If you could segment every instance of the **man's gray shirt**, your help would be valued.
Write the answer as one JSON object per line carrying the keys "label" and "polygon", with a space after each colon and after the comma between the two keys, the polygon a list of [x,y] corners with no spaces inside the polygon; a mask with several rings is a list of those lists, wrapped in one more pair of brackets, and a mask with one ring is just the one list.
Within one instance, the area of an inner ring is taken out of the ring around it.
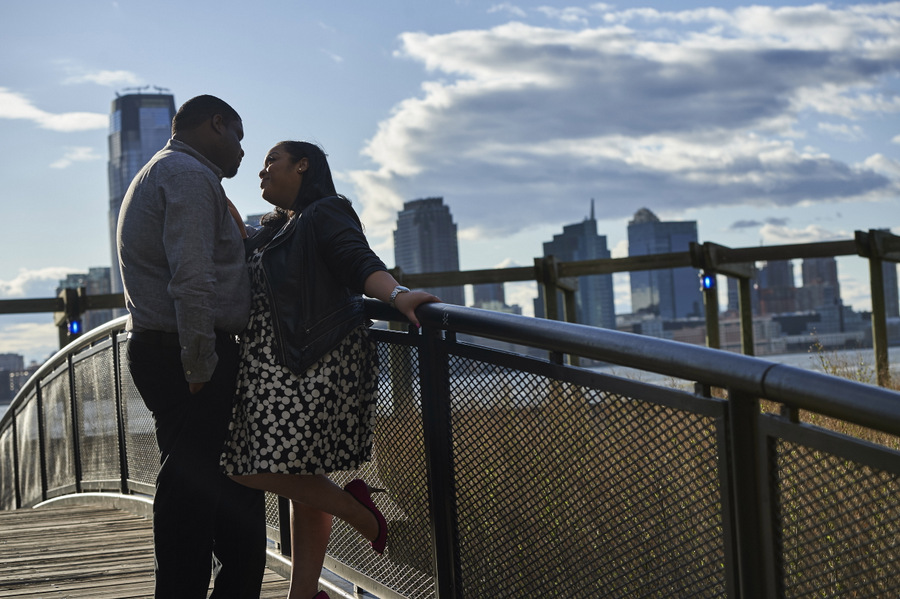
{"label": "man's gray shirt", "polygon": [[215,330],[238,334],[248,323],[250,303],[250,285],[240,230],[229,212],[220,169],[187,144],[171,139],[135,177],[124,197],[117,226],[117,247],[129,318],[126,329],[136,331],[153,330],[178,333],[186,381],[196,383],[209,381],[216,366]]}

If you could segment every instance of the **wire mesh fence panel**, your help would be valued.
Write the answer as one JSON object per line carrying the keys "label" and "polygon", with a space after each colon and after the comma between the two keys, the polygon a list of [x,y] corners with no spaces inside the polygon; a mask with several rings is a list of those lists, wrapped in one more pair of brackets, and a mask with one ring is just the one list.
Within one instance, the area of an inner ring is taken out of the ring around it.
{"label": "wire mesh fence panel", "polygon": [[389,532],[387,549],[383,556],[377,556],[357,532],[342,522],[336,520],[328,551],[330,559],[360,572],[404,597],[415,598],[434,597],[433,543],[428,504],[428,485],[421,411],[421,394],[418,379],[418,357],[415,349],[406,346],[377,343],[380,369],[374,440],[372,459],[359,470],[332,475],[333,480],[342,486],[352,478],[362,478],[372,487],[385,489],[384,493],[373,494],[373,499],[386,518]]}
{"label": "wire mesh fence panel", "polygon": [[79,434],[82,480],[89,488],[103,487],[119,488],[121,479],[118,434],[118,419],[115,394],[115,374],[111,352],[108,345],[77,358],[73,363],[76,401],[77,405],[77,430]]}
{"label": "wire mesh fence panel", "polygon": [[28,397],[27,401],[17,409],[14,416],[16,421],[17,439],[16,448],[19,458],[19,474],[18,483],[21,506],[30,506],[42,500],[41,460],[40,455],[38,407],[36,393]]}
{"label": "wire mesh fence panel", "polygon": [[120,371],[120,388],[124,427],[126,437],[125,441],[128,469],[128,477],[131,482],[150,486],[154,485],[159,466],[159,454],[155,434],[155,427],[152,415],[144,403],[131,377],[126,364],[126,342],[123,338],[118,344]]}
{"label": "wire mesh fence panel", "polygon": [[0,510],[8,510],[17,508],[16,501],[15,474],[16,465],[15,462],[15,436],[13,427],[11,425],[0,430],[0,473],[3,473],[0,477]]}
{"label": "wire mesh fence panel", "polygon": [[44,426],[44,454],[53,458],[46,461],[48,496],[53,496],[72,489],[76,483],[75,453],[69,379],[66,372],[57,375],[43,384],[41,391]]}
{"label": "wire mesh fence panel", "polygon": [[773,464],[776,478],[777,532],[781,542],[781,558],[782,596],[787,598],[830,597],[882,598],[900,596],[900,460],[900,453],[895,452],[891,471],[875,467],[822,450],[785,440],[779,440],[773,443]]}
{"label": "wire mesh fence panel", "polygon": [[460,546],[465,596],[674,597],[722,597],[725,587],[723,528],[717,464],[716,429],[713,419],[544,376],[456,357],[451,366],[451,387]]}

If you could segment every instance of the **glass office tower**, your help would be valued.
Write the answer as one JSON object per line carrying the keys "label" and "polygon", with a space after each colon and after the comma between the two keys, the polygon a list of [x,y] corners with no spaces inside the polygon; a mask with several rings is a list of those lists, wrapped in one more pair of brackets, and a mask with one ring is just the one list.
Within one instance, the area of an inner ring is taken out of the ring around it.
{"label": "glass office tower", "polygon": [[[405,203],[402,211],[398,213],[397,227],[394,233],[394,245],[395,263],[404,273],[413,274],[459,271],[459,258],[457,230],[448,206],[444,205],[441,196],[410,201]],[[465,305],[464,286],[434,287],[428,290],[446,303]]]}
{"label": "glass office tower", "polygon": [[108,138],[109,152],[108,168],[110,197],[109,210],[109,226],[111,245],[111,288],[113,293],[123,291],[116,246],[116,228],[123,198],[133,178],[155,153],[164,147],[171,135],[172,120],[176,112],[173,95],[161,93],[150,94],[137,93],[119,96],[111,103],[110,130]]}
{"label": "glass office tower", "polygon": [[[543,244],[544,257],[552,255],[560,262],[566,262],[599,259],[608,259],[612,256],[608,249],[606,236],[598,235],[593,201],[592,199],[590,217],[579,223],[564,226],[562,234],[554,235],[553,240]],[[578,288],[575,294],[576,306],[577,323],[612,329],[616,328],[613,281],[611,274],[600,274],[578,277]],[[544,317],[544,301],[543,286],[538,285],[538,297],[535,301],[535,316]],[[561,307],[563,299],[561,292],[558,299]]]}
{"label": "glass office tower", "polygon": [[[653,314],[667,320],[701,316],[704,311],[697,270],[689,267],[630,272],[632,312],[636,314]],[[628,224],[629,257],[665,253],[689,251],[690,243],[698,240],[697,221],[679,221],[663,222],[650,210],[642,207]]]}

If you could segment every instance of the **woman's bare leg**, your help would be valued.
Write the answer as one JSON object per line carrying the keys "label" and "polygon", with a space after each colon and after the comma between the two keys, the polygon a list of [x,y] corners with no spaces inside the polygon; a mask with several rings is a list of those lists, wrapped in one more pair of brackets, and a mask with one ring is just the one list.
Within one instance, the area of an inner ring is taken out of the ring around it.
{"label": "woman's bare leg", "polygon": [[312,508],[338,517],[346,522],[371,542],[379,535],[378,521],[372,513],[352,496],[323,475],[303,475],[264,473],[259,474],[232,476],[233,480],[246,486],[271,492]]}
{"label": "woman's bare leg", "polygon": [[310,599],[318,592],[318,582],[323,565],[332,527],[332,515],[295,501],[291,501],[291,581],[288,599]]}

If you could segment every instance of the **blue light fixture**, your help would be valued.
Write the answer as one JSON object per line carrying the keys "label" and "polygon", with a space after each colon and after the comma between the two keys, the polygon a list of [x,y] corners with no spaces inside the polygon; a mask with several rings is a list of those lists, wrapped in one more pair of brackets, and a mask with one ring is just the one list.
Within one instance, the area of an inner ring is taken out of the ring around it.
{"label": "blue light fixture", "polygon": [[70,335],[79,335],[82,331],[82,324],[80,320],[72,320],[68,322],[68,331]]}

